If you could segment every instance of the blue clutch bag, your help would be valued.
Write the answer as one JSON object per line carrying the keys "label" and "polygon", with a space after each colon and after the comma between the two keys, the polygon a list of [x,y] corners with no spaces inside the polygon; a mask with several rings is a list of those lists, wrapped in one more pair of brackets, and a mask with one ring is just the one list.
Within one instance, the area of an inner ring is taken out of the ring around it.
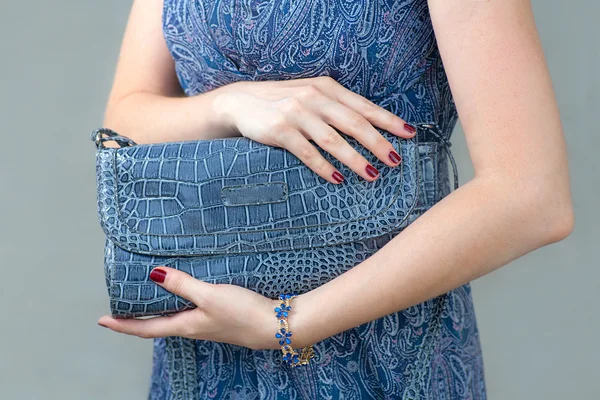
{"label": "blue clutch bag", "polygon": [[[326,159],[343,173],[346,181],[337,185],[324,180],[286,149],[266,145],[244,137],[148,144],[139,144],[106,128],[96,129],[91,136],[96,146],[97,201],[99,221],[105,234],[104,266],[112,316],[128,318],[169,314],[196,307],[189,301],[171,293],[149,280],[149,272],[156,266],[163,265],[178,269],[207,282],[241,285],[273,299],[283,292],[305,292],[320,286],[368,258],[450,190],[447,167],[447,154],[453,163],[455,188],[458,184],[454,161],[445,141],[434,124],[416,124],[417,134],[411,139],[400,138],[384,130],[377,130],[391,142],[403,160],[398,167],[388,167],[351,136],[345,136],[346,140],[381,172],[374,182],[366,181],[328,153],[316,146]],[[116,141],[120,148],[104,147],[105,141]]]}

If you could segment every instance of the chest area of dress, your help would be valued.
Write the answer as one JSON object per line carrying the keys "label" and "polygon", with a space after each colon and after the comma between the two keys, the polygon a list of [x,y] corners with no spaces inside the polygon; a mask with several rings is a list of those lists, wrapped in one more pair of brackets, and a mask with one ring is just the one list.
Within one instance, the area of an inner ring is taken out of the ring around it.
{"label": "chest area of dress", "polygon": [[311,76],[326,74],[339,78],[359,75],[363,80],[366,74],[382,83],[400,71],[407,73],[424,66],[435,47],[426,0],[164,0],[163,27],[167,43],[180,69],[207,75],[218,71],[244,75],[252,79]]}

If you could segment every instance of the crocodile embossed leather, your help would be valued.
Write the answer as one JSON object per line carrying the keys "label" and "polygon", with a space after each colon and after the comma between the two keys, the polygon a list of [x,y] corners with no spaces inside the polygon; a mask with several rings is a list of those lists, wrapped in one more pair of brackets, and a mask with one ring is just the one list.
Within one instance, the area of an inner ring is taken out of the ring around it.
{"label": "crocodile embossed leather", "polygon": [[[403,161],[398,167],[388,167],[349,135],[346,140],[381,172],[374,182],[366,181],[324,150],[317,148],[346,178],[342,184],[333,184],[320,177],[287,150],[262,144],[244,137],[147,144],[137,144],[132,140],[105,128],[92,131],[92,140],[96,143],[97,201],[99,220],[105,235],[104,266],[112,316],[125,318],[171,314],[192,308],[194,304],[167,291],[149,280],[149,272],[156,266],[163,265],[178,269],[206,282],[235,284],[246,287],[270,298],[289,292],[303,293],[319,286],[356,265],[375,252],[449,191],[449,181],[434,178],[438,171],[447,168],[447,154],[455,167],[447,142],[441,140],[435,124],[417,122],[417,136],[406,140],[378,128],[380,133],[391,142]],[[110,139],[122,147],[110,148],[102,145]],[[453,182],[458,185],[456,169]]]}

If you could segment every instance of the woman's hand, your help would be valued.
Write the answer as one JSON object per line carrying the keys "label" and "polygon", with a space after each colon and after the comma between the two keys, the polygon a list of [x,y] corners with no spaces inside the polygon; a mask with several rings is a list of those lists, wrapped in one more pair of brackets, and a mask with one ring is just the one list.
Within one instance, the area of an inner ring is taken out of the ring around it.
{"label": "woman's hand", "polygon": [[267,298],[253,291],[239,286],[226,284],[212,284],[194,278],[188,274],[171,268],[161,266],[152,270],[150,278],[165,289],[195,303],[197,308],[172,315],[147,319],[120,319],[104,316],[99,319],[98,324],[118,332],[145,338],[175,336],[228,343],[255,349],[280,349],[276,338],[277,320],[273,309],[279,305],[279,300]]}
{"label": "woman's hand", "polygon": [[262,143],[287,149],[321,177],[333,183],[341,183],[344,176],[309,142],[310,138],[321,147],[364,178],[371,181],[377,178],[379,172],[338,133],[336,129],[353,137],[385,163],[393,168],[402,161],[391,144],[373,126],[379,127],[403,138],[412,138],[417,130],[399,117],[339,84],[332,77],[320,76],[311,78],[274,81],[240,81],[218,88],[219,94],[214,101],[214,109],[223,114],[221,119],[228,122],[230,129],[238,131],[241,135]]}

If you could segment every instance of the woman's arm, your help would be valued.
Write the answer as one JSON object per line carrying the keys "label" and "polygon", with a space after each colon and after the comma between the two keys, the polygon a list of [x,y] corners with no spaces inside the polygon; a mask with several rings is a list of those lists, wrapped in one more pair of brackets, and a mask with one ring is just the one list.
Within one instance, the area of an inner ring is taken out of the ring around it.
{"label": "woman's arm", "polygon": [[[475,168],[475,178],[451,193],[418,218],[381,249],[363,262],[327,283],[294,299],[288,321],[294,334],[293,347],[304,347],[343,331],[435,297],[487,273],[537,248],[563,239],[572,231],[574,222],[570,192],[565,144],[554,93],[528,0],[511,0],[484,2],[465,0],[429,0],[431,14],[439,46]],[[143,337],[179,336],[237,344],[255,349],[279,348],[273,335],[276,325],[272,309],[279,303],[240,286],[209,284],[173,268],[157,267],[153,280],[171,292],[193,301],[199,307],[172,316],[141,320],[102,317],[98,323],[115,331]]]}
{"label": "woman's arm", "polygon": [[475,169],[475,177],[432,207],[370,258],[324,285],[293,300],[289,323],[294,333],[294,348],[309,345],[340,332],[435,297],[490,272],[531,251],[564,238],[572,231],[574,222],[570,193],[566,148],[554,93],[528,0],[509,0],[488,2],[429,0],[430,11],[439,46]]}
{"label": "woman's arm", "polygon": [[[161,22],[163,0],[137,0],[133,4],[125,32],[113,85],[106,109],[104,126],[131,138],[139,144],[173,141],[209,139],[241,135],[262,143],[287,149],[321,177],[336,185],[343,181],[343,175],[309,142],[309,138],[369,181],[377,179],[378,171],[333,128],[352,136],[389,166],[397,166],[401,161],[393,146],[373,126],[379,127],[404,138],[411,138],[416,131],[398,116],[351,91],[327,76],[269,81],[239,81],[190,97],[183,94],[176,75],[173,59],[166,45]],[[106,146],[117,147],[116,143],[108,141]]]}
{"label": "woman's arm", "polygon": [[[122,43],[113,84],[106,107],[104,122],[104,126],[129,137],[138,143],[152,143],[183,140],[208,139],[225,136],[232,133],[225,129],[221,113],[215,112],[213,105],[216,92],[212,91],[191,97],[185,96],[177,79],[173,59],[167,47],[163,34],[161,21],[163,0],[135,0],[132,7]],[[113,142],[105,142],[108,147],[117,147]]]}

